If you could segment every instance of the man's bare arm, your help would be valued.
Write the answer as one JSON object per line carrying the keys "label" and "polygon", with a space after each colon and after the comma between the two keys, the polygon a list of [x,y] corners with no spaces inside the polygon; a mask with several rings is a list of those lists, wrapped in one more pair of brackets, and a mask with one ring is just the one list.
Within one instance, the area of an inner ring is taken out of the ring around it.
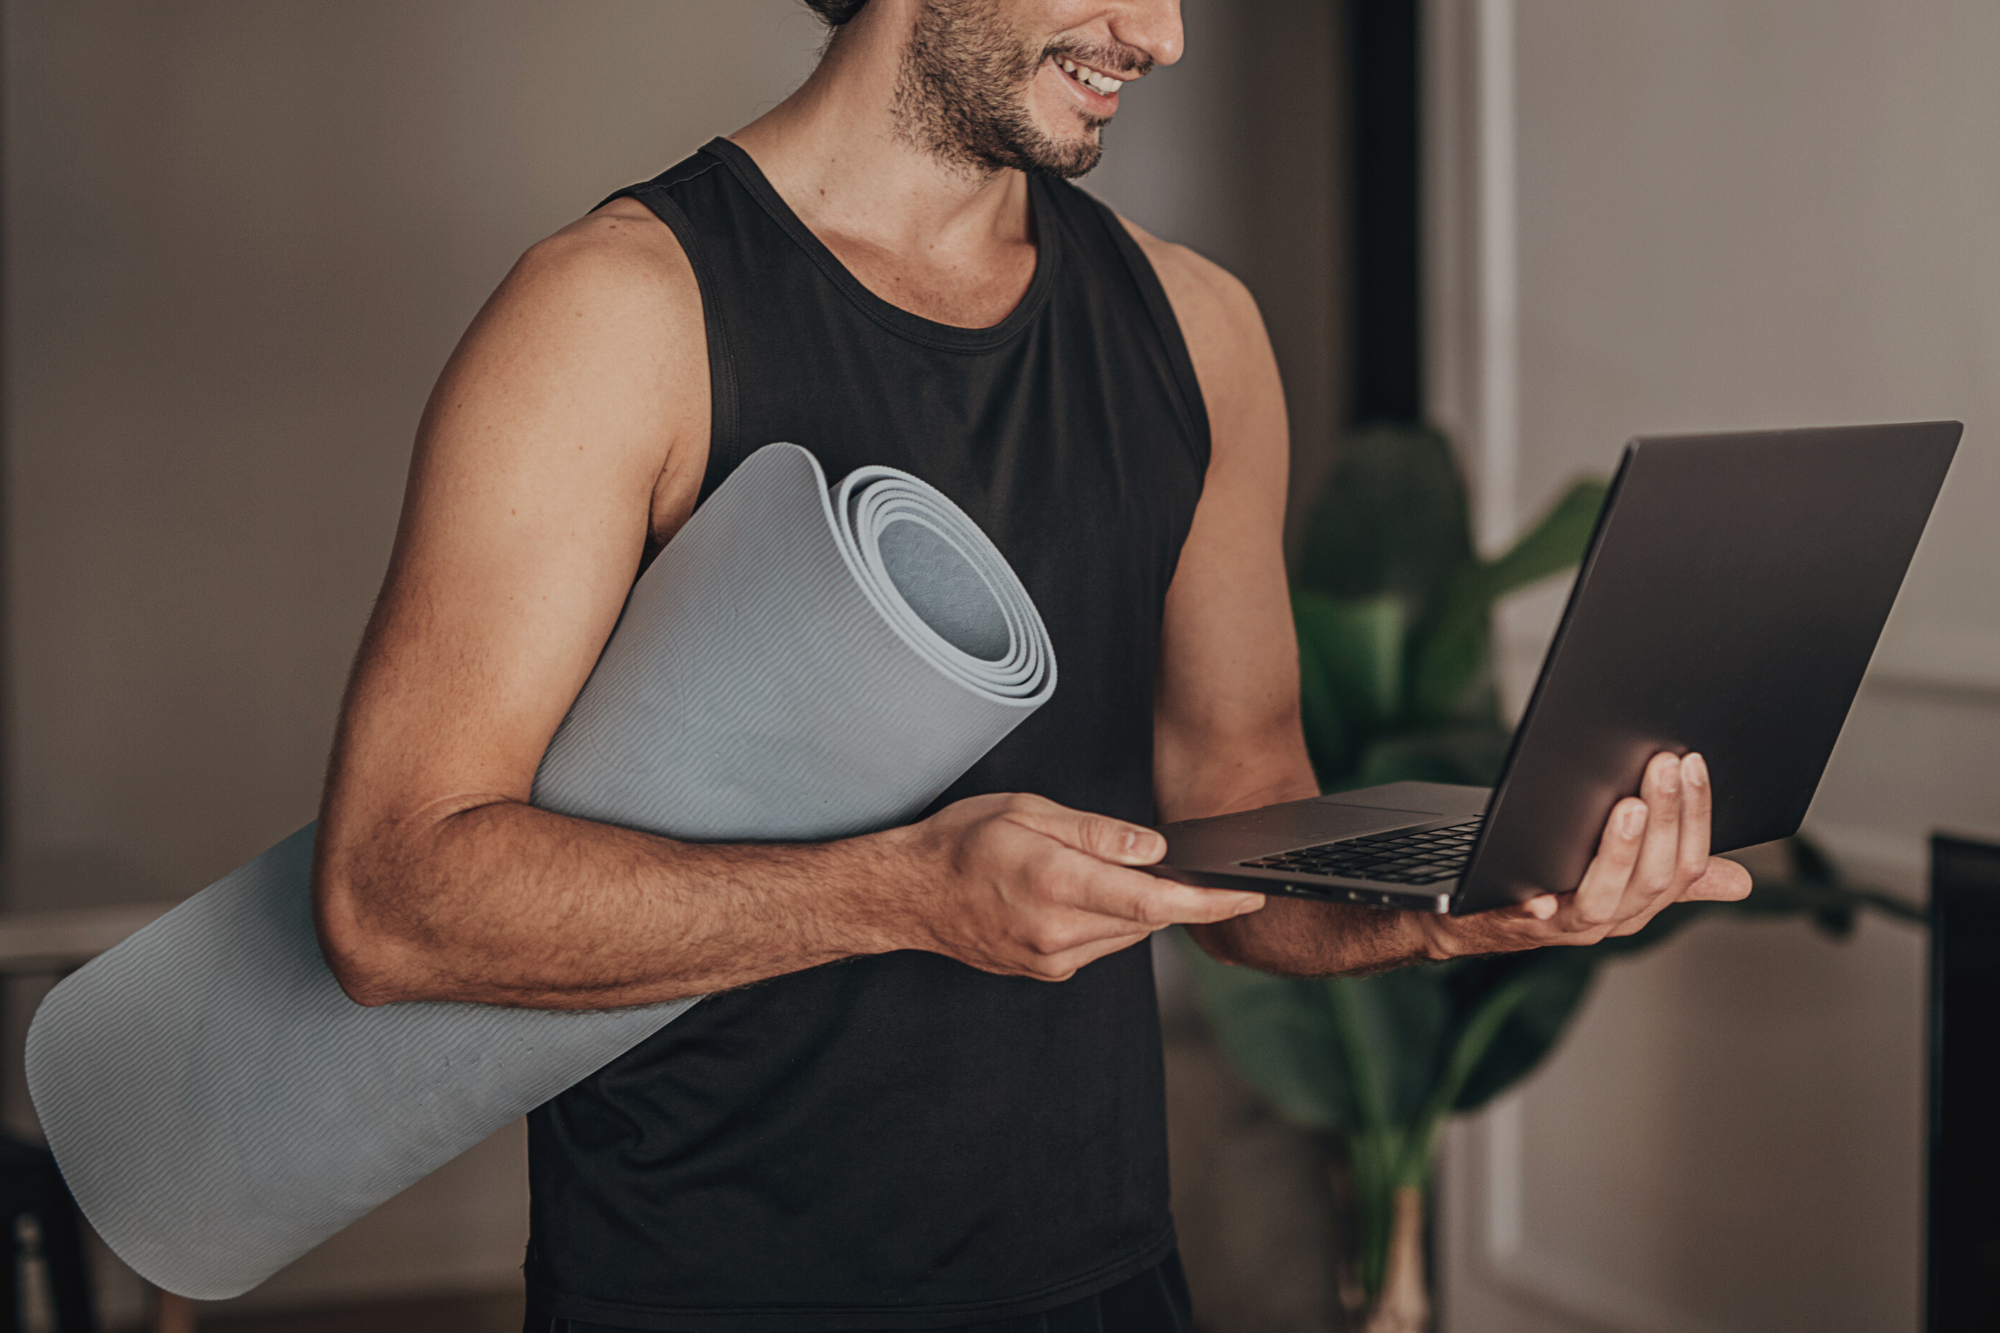
{"label": "man's bare arm", "polygon": [[[1285,412],[1275,360],[1253,300],[1240,283],[1210,261],[1130,227],[1158,271],[1179,319],[1208,406],[1213,450],[1206,487],[1169,593],[1156,712],[1156,788],[1162,820],[1209,816],[1317,794],[1301,733],[1296,646],[1280,549],[1288,454]],[[1707,857],[1710,795],[1701,761],[1660,756],[1648,769],[1642,795],[1613,809],[1597,859],[1576,890],[1468,918],[1446,918],[1273,897],[1264,911],[1190,929],[1201,945],[1217,958],[1291,976],[1370,972],[1412,961],[1560,944],[1583,944],[1638,929],[1667,903],[1686,898],[1740,898],[1749,877],[1735,863]]]}
{"label": "man's bare arm", "polygon": [[[1168,594],[1156,704],[1155,781],[1159,817],[1167,822],[1227,813],[1318,794],[1300,724],[1298,662],[1281,548],[1289,457],[1288,423],[1275,359],[1253,298],[1236,278],[1186,248],[1160,241],[1127,223],[1159,273],[1187,342],[1210,418],[1211,458],[1202,497]],[[1272,970],[1323,974],[1377,970],[1422,956],[1422,944],[1400,915],[1273,897],[1255,917],[1268,925],[1253,938],[1197,934],[1212,953]]]}
{"label": "man's bare arm", "polygon": [[343,708],[323,809],[314,879],[321,943],[341,983],[356,1000],[454,999],[551,1007],[609,1007],[697,994],[858,954],[929,948],[991,971],[1056,979],[1170,921],[1209,920],[1261,905],[1258,896],[1185,889],[1134,870],[1154,834],[1028,796],[974,797],[909,828],[818,846],[691,845],[537,810],[525,803],[542,753],[609,635],[648,541],[665,541],[690,512],[707,455],[708,376],[698,287],[671,233],[636,204],[615,204],[533,249],[483,310],[442,376],[422,423],[394,554]]}

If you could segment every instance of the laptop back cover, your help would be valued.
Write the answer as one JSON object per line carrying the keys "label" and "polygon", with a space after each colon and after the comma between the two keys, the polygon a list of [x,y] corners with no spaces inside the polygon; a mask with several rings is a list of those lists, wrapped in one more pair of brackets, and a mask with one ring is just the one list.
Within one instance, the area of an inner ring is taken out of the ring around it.
{"label": "laptop back cover", "polygon": [[1963,428],[1956,421],[1637,439],[1630,444],[1489,810],[1484,836],[1453,911],[1476,911],[1579,884],[1614,802],[1635,793],[1646,759],[1659,750],[1703,753],[1714,783],[1713,848],[1726,851],[1794,834],[1805,815],[1928,518]]}

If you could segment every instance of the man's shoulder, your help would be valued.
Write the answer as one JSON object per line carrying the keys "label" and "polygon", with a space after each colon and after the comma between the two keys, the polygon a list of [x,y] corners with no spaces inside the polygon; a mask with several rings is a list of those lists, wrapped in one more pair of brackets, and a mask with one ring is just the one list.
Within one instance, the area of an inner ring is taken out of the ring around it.
{"label": "man's shoulder", "polygon": [[1226,269],[1187,246],[1158,238],[1123,215],[1117,215],[1119,221],[1147,257],[1178,310],[1184,298],[1194,305],[1243,306],[1253,312],[1256,304],[1244,284]]}
{"label": "man's shoulder", "polygon": [[506,283],[516,297],[573,304],[578,314],[607,313],[622,308],[651,308],[659,313],[700,315],[700,296],[693,270],[677,237],[642,204],[627,197],[612,201],[528,248]]}
{"label": "man's shoulder", "polygon": [[1270,354],[1268,337],[1258,307],[1247,287],[1225,268],[1188,247],[1154,236],[1121,215],[1119,219],[1151,264],[1172,307],[1203,392],[1212,408],[1241,394],[1260,392]]}
{"label": "man's shoulder", "polygon": [[1206,354],[1231,358],[1263,344],[1266,338],[1260,312],[1248,288],[1226,269],[1187,246],[1161,239],[1120,215],[1119,220],[1149,260],[1169,299],[1198,369]]}

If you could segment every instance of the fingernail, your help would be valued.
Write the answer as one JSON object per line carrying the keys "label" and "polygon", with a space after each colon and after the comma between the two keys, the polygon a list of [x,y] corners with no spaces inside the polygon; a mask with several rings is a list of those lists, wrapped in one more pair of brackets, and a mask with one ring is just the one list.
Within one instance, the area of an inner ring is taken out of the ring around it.
{"label": "fingernail", "polygon": [[1234,914],[1240,916],[1261,909],[1267,901],[1263,895],[1254,895],[1247,895],[1245,900],[1238,905]]}
{"label": "fingernail", "polygon": [[1690,787],[1700,787],[1707,782],[1707,774],[1705,760],[1698,753],[1691,753],[1682,760],[1682,773]]}
{"label": "fingernail", "polygon": [[1132,829],[1127,832],[1123,841],[1123,855],[1129,859],[1143,862],[1155,860],[1164,853],[1164,842],[1158,834],[1150,830]]}
{"label": "fingernail", "polygon": [[1641,833],[1644,827],[1647,813],[1644,803],[1635,803],[1626,808],[1620,819],[1620,830],[1626,837],[1635,837]]}

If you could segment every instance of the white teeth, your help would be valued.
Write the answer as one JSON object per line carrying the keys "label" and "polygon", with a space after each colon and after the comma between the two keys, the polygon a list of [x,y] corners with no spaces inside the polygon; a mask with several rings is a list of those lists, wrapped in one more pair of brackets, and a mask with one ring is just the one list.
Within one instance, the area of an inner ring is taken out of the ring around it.
{"label": "white teeth", "polygon": [[1078,65],[1067,58],[1058,57],[1059,67],[1085,85],[1105,95],[1115,94],[1122,88],[1124,81],[1108,76]]}

